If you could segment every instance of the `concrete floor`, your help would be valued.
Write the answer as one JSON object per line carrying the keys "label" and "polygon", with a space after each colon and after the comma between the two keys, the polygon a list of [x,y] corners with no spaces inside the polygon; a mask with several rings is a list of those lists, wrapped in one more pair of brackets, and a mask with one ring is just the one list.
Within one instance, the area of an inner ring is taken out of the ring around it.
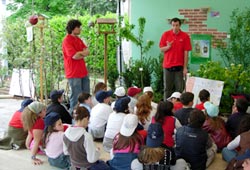
{"label": "concrete floor", "polygon": [[[13,150],[0,150],[0,170],[53,170],[58,170],[58,168],[55,168],[49,165],[46,156],[37,156],[44,161],[43,165],[36,166],[31,163],[30,155],[30,151],[28,150],[21,150],[17,151]],[[13,98],[9,99],[4,99],[0,95],[0,138],[3,136],[8,126],[8,123],[13,113],[20,108],[20,107],[22,100],[14,99]],[[213,163],[209,166],[208,170],[221,170],[225,169],[226,165],[226,162],[222,160],[221,155],[222,154],[217,154],[215,159]],[[97,147],[99,147],[101,151],[101,159],[106,160],[110,159],[109,158],[109,154],[104,151],[102,145],[102,143],[96,143]]]}

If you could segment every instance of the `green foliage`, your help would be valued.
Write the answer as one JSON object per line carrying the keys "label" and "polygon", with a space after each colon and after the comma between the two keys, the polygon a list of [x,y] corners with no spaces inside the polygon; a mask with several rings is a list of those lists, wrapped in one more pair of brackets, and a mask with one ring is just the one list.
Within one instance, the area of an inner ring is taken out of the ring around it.
{"label": "green foliage", "polygon": [[114,91],[116,87],[115,84],[119,76],[119,73],[116,66],[115,68],[114,65],[108,65],[108,81],[110,88]]}
{"label": "green foliage", "polygon": [[160,101],[163,97],[163,92],[164,94],[163,88],[164,90],[163,75],[163,70],[161,64],[162,66],[163,60],[163,53],[159,53],[161,54],[156,58],[153,58],[151,62],[151,67],[153,72],[152,76],[154,81],[153,82],[153,89],[155,90],[155,94],[154,97],[155,101]]}
{"label": "green foliage", "polygon": [[7,67],[4,67],[0,66],[0,87],[3,87],[4,85],[4,81],[6,74],[7,76],[8,71]]}
{"label": "green foliage", "polygon": [[76,0],[74,4],[72,9],[75,11],[79,11],[78,13],[81,15],[83,15],[83,10],[81,9],[85,9],[90,15],[92,15],[98,14],[105,15],[107,11],[114,13],[116,12],[117,2],[117,1],[98,0],[92,1],[94,0]]}
{"label": "green foliage", "polygon": [[222,112],[229,113],[231,112],[231,108],[233,101],[230,95],[233,94],[237,93],[241,94],[244,93],[250,93],[250,85],[249,83],[250,79],[249,74],[249,70],[245,70],[243,66],[244,65],[239,64],[235,65],[236,64],[232,64],[228,67],[222,67],[221,63],[209,61],[205,64],[201,64],[199,69],[195,75],[199,77],[201,77],[216,80],[224,81],[224,85],[220,106],[220,111]]}
{"label": "green foliage", "polygon": [[[91,16],[94,15],[98,14],[105,15],[109,11],[115,14],[117,5],[117,1],[98,0],[92,1],[94,0],[64,0],[62,4],[62,0],[29,0],[23,1],[25,0],[15,0],[13,1],[7,5],[7,9],[15,13],[9,17],[9,20],[15,21],[16,19],[21,18],[28,18],[30,15],[35,14],[44,14],[50,17],[53,17],[57,15],[77,15],[75,14],[82,16],[86,14],[87,13],[91,15]],[[33,6],[32,4],[33,1]]]}
{"label": "green foliage", "polygon": [[244,68],[248,68],[250,65],[250,8],[248,7],[243,10],[237,9],[235,9],[232,13],[231,17],[229,35],[230,33],[230,38],[226,44],[226,48],[224,44],[223,44],[219,47],[219,51],[223,59],[224,59],[225,65],[229,66],[232,63],[236,64],[236,65],[241,63]]}
{"label": "green foliage", "polygon": [[[130,64],[126,66],[128,68],[126,68],[124,73],[122,73],[123,79],[124,77],[126,87],[130,87],[131,85],[135,85],[143,88],[145,86],[150,86],[151,84],[151,75],[152,71],[151,64],[151,60],[149,56],[147,59],[146,55],[147,53],[153,45],[155,43],[152,41],[148,41],[145,43],[143,38],[146,21],[146,19],[142,17],[138,19],[138,24],[139,26],[138,31],[136,36],[133,32],[133,29],[136,27],[133,25],[129,25],[128,22],[125,22],[125,27],[121,28],[120,31],[120,36],[125,39],[129,40],[137,46],[140,50],[140,60],[137,60],[130,62]],[[132,76],[132,81],[128,79],[131,79]],[[139,73],[140,74],[135,74],[135,73]]]}
{"label": "green foliage", "polygon": [[[19,19],[14,22],[7,21],[4,25],[4,32],[2,36],[7,45],[7,55],[3,56],[8,60],[10,71],[14,68],[24,68],[31,69],[35,79],[34,80],[36,95],[40,90],[40,81],[41,73],[40,66],[43,66],[42,72],[43,74],[43,83],[45,98],[52,89],[59,89],[59,84],[64,78],[64,69],[62,53],[62,46],[61,48],[62,41],[66,34],[65,28],[69,19],[77,17],[74,16],[55,16],[46,22],[46,27],[42,30],[37,26],[33,26],[34,35],[34,39],[31,43],[27,43],[26,36],[25,20]],[[93,27],[88,27],[89,21],[95,21],[97,17],[115,18],[115,14],[110,14],[110,13],[105,16],[98,15],[94,16],[87,15],[78,17],[78,19],[82,22],[82,33],[79,37],[84,37],[85,41],[88,46],[91,54],[85,58],[89,72],[92,77],[96,75],[100,76],[103,72],[104,36],[97,34],[97,25]],[[115,35],[110,35],[108,38],[108,66],[111,68],[116,68],[116,47],[118,43]],[[116,73],[115,69],[112,69],[110,76],[112,76],[110,79],[115,81]],[[42,45],[42,40],[43,38],[44,45]],[[41,64],[41,58],[43,62]]]}
{"label": "green foliage", "polygon": [[[14,1],[8,4],[7,6],[7,10],[12,10],[10,11],[16,12],[7,19],[14,21],[19,18],[27,18],[34,13],[35,14],[45,14],[49,16],[62,15],[66,15],[70,13],[73,5],[73,1],[69,0],[64,0],[63,3],[59,0],[52,0],[54,1],[47,0],[26,0],[28,1],[20,0],[14,0]],[[32,1],[33,1],[33,5],[32,6]]]}

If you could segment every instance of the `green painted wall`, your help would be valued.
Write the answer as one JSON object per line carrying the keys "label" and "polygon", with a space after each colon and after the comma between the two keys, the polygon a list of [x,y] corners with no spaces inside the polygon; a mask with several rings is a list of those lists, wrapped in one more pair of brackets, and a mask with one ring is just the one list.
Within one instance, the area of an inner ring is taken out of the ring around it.
{"label": "green painted wall", "polygon": [[[210,7],[210,10],[207,14],[208,18],[206,23],[208,28],[214,28],[219,30],[217,31],[228,32],[230,25],[230,17],[233,10],[237,8],[242,9],[246,7],[250,7],[250,0],[131,0],[131,12],[130,19],[131,23],[136,25],[136,29],[138,22],[137,21],[139,17],[145,17],[146,21],[145,34],[144,33],[145,40],[153,40],[155,43],[148,56],[154,57],[158,57],[160,53],[159,47],[158,46],[159,40],[163,32],[169,29],[171,29],[171,25],[168,24],[167,19],[175,17],[184,18],[178,11],[180,9],[190,9],[206,7]],[[139,52],[137,47],[133,45],[132,48],[132,58],[139,58]],[[218,53],[213,47],[212,50],[212,60],[220,60]],[[210,11],[220,11],[220,17],[210,17]],[[183,24],[181,28],[184,32],[188,30],[188,24]],[[188,67],[192,70],[196,70],[198,67],[198,65],[191,65]]]}

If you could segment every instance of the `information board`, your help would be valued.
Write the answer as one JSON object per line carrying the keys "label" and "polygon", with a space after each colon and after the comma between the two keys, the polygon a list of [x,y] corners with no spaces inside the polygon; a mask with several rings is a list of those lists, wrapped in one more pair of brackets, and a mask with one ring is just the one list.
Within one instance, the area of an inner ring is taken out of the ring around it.
{"label": "information board", "polygon": [[188,77],[186,83],[186,90],[187,92],[191,92],[193,93],[195,97],[194,98],[194,105],[198,104],[200,101],[198,96],[200,91],[203,89],[205,89],[209,91],[210,93],[210,101],[214,104],[218,106],[219,106],[222,94],[222,91],[224,86],[224,82],[222,81],[220,81],[208,79],[196,77]]}

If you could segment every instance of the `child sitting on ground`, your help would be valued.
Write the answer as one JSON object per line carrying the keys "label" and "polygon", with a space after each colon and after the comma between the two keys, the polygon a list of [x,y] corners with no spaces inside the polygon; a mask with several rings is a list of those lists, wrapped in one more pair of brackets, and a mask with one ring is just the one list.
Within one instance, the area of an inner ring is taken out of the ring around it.
{"label": "child sitting on ground", "polygon": [[189,124],[187,126],[183,126],[178,129],[176,135],[176,154],[177,158],[182,158],[189,163],[190,163],[191,167],[192,170],[205,170],[207,166],[211,163],[215,156],[216,152],[216,150],[212,150],[214,145],[212,140],[209,136],[207,132],[202,129],[202,126],[206,119],[205,114],[201,111],[197,109],[194,109],[190,114],[189,120]]}
{"label": "child sitting on ground", "polygon": [[107,86],[106,84],[102,82],[99,82],[95,85],[91,98],[93,106],[93,107],[99,103],[96,99],[96,93],[101,90],[106,90]]}
{"label": "child sitting on ground", "polygon": [[48,161],[52,167],[53,166],[63,169],[65,169],[69,170],[70,166],[70,159],[68,155],[64,155],[63,150],[63,143],[64,127],[61,119],[59,113],[53,112],[50,113],[50,114],[45,117],[44,122],[45,120],[45,125],[43,141],[43,145],[45,148],[45,152],[48,157]]}
{"label": "child sitting on ground", "polygon": [[176,129],[180,128],[182,126],[179,121],[179,120],[174,117],[173,114],[173,103],[172,103],[169,101],[160,101],[158,105],[156,115],[153,117],[152,122],[153,123],[159,123],[162,127],[164,133],[164,137],[163,144],[168,147],[172,149],[173,149],[174,145],[175,145],[174,136]]}
{"label": "child sitting on ground", "polygon": [[92,96],[88,93],[83,92],[79,94],[78,98],[78,102],[79,106],[83,106],[88,109],[89,113],[91,112],[91,109],[93,105],[92,102],[91,97]]}
{"label": "child sitting on ground", "polygon": [[174,108],[173,112],[176,113],[174,112],[180,109],[183,108],[183,104],[180,102],[180,98],[181,94],[180,92],[174,92],[168,99],[168,101],[171,101],[173,103],[174,107]]}
{"label": "child sitting on ground", "polygon": [[198,104],[194,107],[196,108],[203,111],[205,108],[204,107],[204,103],[210,100],[210,95],[209,91],[205,90],[207,89],[202,89],[199,93],[198,97],[199,97],[201,103]]}
{"label": "child sitting on ground", "polygon": [[43,118],[45,117],[46,111],[46,106],[43,104],[39,102],[35,101],[36,102],[33,102],[25,108],[22,115],[22,119],[24,130],[28,130],[28,135],[25,143],[27,148],[31,150],[31,158],[33,162],[33,164],[38,165],[42,164],[44,162],[36,157],[36,156],[39,151],[39,148],[42,148],[42,144],[41,146],[42,140],[44,127],[44,122]]}
{"label": "child sitting on ground", "polygon": [[218,106],[216,106],[210,102],[208,101],[204,103],[205,112],[206,116],[206,119],[204,123],[202,128],[208,133],[209,133],[211,137],[217,146],[218,150],[221,151],[231,140],[231,138],[225,127],[225,123],[223,119],[218,116],[219,112]]}
{"label": "child sitting on ground", "polygon": [[69,153],[71,162],[73,169],[80,170],[86,169],[95,170],[109,170],[109,168],[107,164],[99,159],[100,155],[100,151],[96,148],[92,138],[91,134],[88,133],[85,128],[88,126],[89,120],[90,115],[88,111],[85,107],[81,107],[77,106],[75,113],[75,126],[71,126],[66,129],[63,139],[64,147],[64,152],[67,156]]}
{"label": "child sitting on ground", "polygon": [[180,121],[181,125],[186,125],[188,124],[188,120],[190,115],[190,112],[193,110],[192,105],[193,107],[194,94],[190,92],[184,92],[186,93],[182,93],[180,97],[180,100],[183,105],[183,108],[176,111],[174,115],[179,121]]}
{"label": "child sitting on ground", "polygon": [[162,144],[164,138],[164,134],[161,123],[151,123],[149,126],[146,142],[146,146],[142,147],[138,155],[138,159],[133,160],[131,167],[132,170],[147,170],[151,169],[172,170],[186,170],[190,168],[188,166],[184,159],[178,159],[176,162],[176,158],[174,152],[168,148],[163,145]]}
{"label": "child sitting on ground", "polygon": [[121,128],[119,133],[115,136],[113,144],[113,149],[111,152],[111,158],[112,158],[108,163],[110,166],[111,170],[127,170],[131,168],[131,163],[136,157],[137,159],[137,154],[139,153],[141,145],[143,145],[143,140],[142,136],[138,133],[137,134],[136,128],[138,124],[138,117],[134,114],[127,114],[124,118]]}
{"label": "child sitting on ground", "polygon": [[12,149],[16,150],[20,149],[25,148],[25,141],[28,134],[27,131],[24,131],[23,126],[23,124],[21,120],[21,116],[24,109],[27,106],[34,101],[30,99],[25,99],[21,104],[21,108],[14,113],[9,123],[8,129],[8,133],[7,134],[4,138],[0,140],[0,149],[5,149],[7,150]]}
{"label": "child sitting on ground", "polygon": [[130,98],[128,97],[122,97],[124,98],[119,98],[115,103],[114,110],[110,115],[107,122],[107,125],[104,137],[103,143],[103,147],[105,151],[110,152],[110,151],[112,148],[113,140],[117,133],[119,133],[124,117],[129,113],[128,103],[130,102]]}
{"label": "child sitting on ground", "polygon": [[110,105],[109,105],[111,98],[112,94],[113,94],[112,90],[106,91],[101,90],[96,93],[96,98],[99,103],[95,106],[92,109],[90,115],[90,122],[88,126],[88,132],[92,135],[95,140],[101,140],[103,139],[107,123],[109,116],[113,111]]}
{"label": "child sitting on ground", "polygon": [[141,92],[141,88],[133,87],[129,87],[127,93],[127,94],[130,98],[131,100],[129,104],[129,111],[130,113],[134,113],[134,109],[138,100],[139,95]]}

